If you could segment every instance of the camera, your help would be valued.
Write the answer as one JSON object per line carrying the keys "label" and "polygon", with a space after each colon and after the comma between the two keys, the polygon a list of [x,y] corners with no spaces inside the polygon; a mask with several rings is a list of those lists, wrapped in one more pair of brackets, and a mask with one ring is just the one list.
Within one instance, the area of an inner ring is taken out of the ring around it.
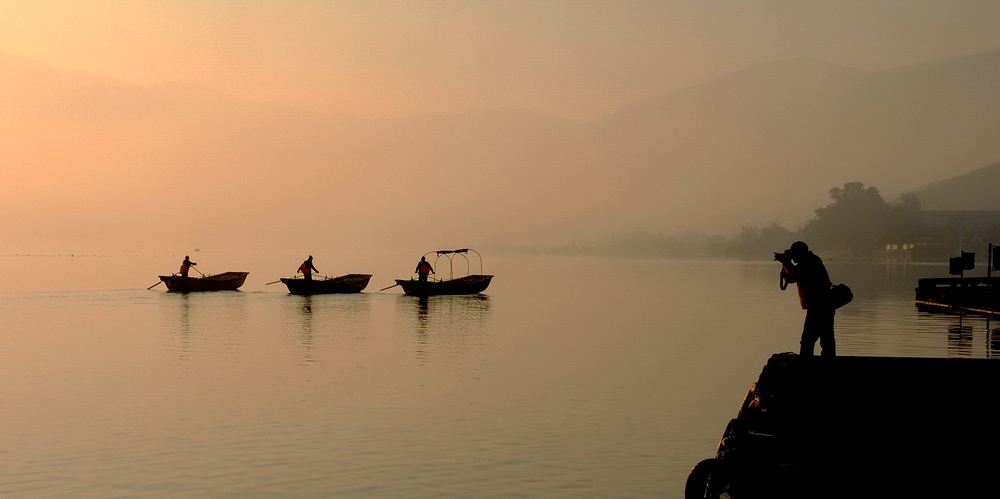
{"label": "camera", "polygon": [[786,250],[782,252],[774,252],[774,260],[783,263],[788,263],[791,261],[791,257]]}

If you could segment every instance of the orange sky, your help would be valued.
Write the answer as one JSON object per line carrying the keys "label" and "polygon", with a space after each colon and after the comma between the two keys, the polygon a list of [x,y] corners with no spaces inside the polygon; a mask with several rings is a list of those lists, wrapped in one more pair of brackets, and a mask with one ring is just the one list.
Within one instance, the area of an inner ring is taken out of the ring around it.
{"label": "orange sky", "polygon": [[123,0],[7,0],[0,3],[0,50],[34,59],[63,70],[85,70],[141,84],[178,80],[201,83],[239,97],[370,117],[452,113],[481,108],[515,107],[571,119],[590,119],[630,103],[655,96],[761,62],[804,56],[865,69],[877,70],[949,56],[996,49],[1000,40],[1000,3],[985,1],[932,1],[813,0],[750,2],[739,0],[664,0],[615,2],[584,0],[518,1],[365,1],[287,0],[273,1]]}
{"label": "orange sky", "polygon": [[[560,144],[559,126],[545,120],[495,113],[486,117],[524,148],[518,151],[473,135],[459,139],[463,125],[484,126],[474,113],[448,122],[433,118],[488,109],[526,110],[580,125],[642,100],[652,99],[762,63],[803,57],[871,71],[1000,49],[1000,1],[784,0],[749,2],[742,0],[357,1],[309,0],[5,0],[0,3],[0,51],[62,72],[42,94],[20,80],[0,81],[7,94],[0,117],[0,251],[50,247],[118,247],[138,241],[149,247],[178,246],[184,251],[236,235],[253,242],[280,241],[292,248],[350,244],[363,234],[380,245],[391,235],[413,242],[417,251],[478,242],[565,244],[588,231],[596,239],[609,230],[720,230],[769,220],[742,220],[738,209],[724,205],[704,220],[693,217],[705,199],[712,201],[714,178],[684,185],[706,153],[738,165],[745,151],[665,151],[661,172],[641,173],[611,154],[599,165],[568,141]],[[232,104],[182,86],[159,92],[153,86],[177,82],[202,85],[240,99],[223,113],[197,107]],[[795,211],[803,218],[827,201],[826,190],[843,182],[868,180],[852,177],[827,180]],[[303,113],[292,118],[279,106],[262,111],[253,102],[349,116],[332,124],[324,115]],[[469,213],[465,220],[426,219],[428,206]],[[79,107],[37,117],[63,95]],[[997,159],[987,150],[960,168],[972,169]],[[27,112],[18,108],[14,91],[38,97]],[[174,113],[163,97],[190,99]]]}

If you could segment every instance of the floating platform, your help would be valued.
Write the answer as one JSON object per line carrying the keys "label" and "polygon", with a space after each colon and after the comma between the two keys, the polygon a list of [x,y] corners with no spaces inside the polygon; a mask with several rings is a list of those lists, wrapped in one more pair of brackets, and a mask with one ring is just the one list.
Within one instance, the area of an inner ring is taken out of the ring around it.
{"label": "floating platform", "polygon": [[1000,362],[990,359],[855,357],[803,357],[789,353],[772,355],[747,394],[737,414],[724,431],[716,455],[697,464],[690,473],[685,492],[685,498],[745,498],[944,497],[995,497],[1000,486],[995,477],[1000,461],[997,450],[999,413],[997,390],[1000,385]]}
{"label": "floating platform", "polygon": [[918,285],[915,290],[915,303],[919,310],[930,311],[959,312],[966,312],[990,315],[1000,315],[1000,277],[958,277],[956,278],[928,278],[918,279]]}

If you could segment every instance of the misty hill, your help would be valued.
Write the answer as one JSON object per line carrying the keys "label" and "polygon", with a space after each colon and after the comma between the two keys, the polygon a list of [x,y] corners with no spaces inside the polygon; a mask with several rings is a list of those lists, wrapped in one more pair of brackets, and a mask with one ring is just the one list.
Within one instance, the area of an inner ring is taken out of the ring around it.
{"label": "misty hill", "polygon": [[914,192],[920,202],[923,209],[930,210],[1000,210],[1000,198],[997,194],[997,190],[1000,185],[1000,161],[991,165],[974,170],[968,173],[943,180],[927,186]]}
{"label": "misty hill", "polygon": [[656,198],[669,199],[692,218],[706,216],[711,227],[742,216],[744,222],[797,222],[790,214],[808,219],[814,208],[827,204],[827,190],[855,180],[878,188],[889,198],[1000,158],[1000,141],[995,140],[1000,121],[1000,103],[995,90],[1000,82],[1000,50],[988,53],[874,73],[853,70],[801,58],[759,66],[658,99],[628,107],[600,122],[598,134],[613,139],[601,147],[635,179],[640,191],[633,194],[656,206]]}
{"label": "misty hill", "polygon": [[378,244],[397,239],[410,240],[418,249],[483,242],[558,244],[619,231],[727,233],[747,224],[777,221],[793,227],[828,202],[827,190],[853,180],[877,187],[888,198],[1000,159],[1000,123],[1000,51],[873,73],[802,59],[760,65],[652,101],[638,103],[593,123],[574,123],[520,110],[502,109],[400,120],[367,120],[241,101],[209,88],[180,84],[140,86],[83,73],[61,73],[36,62],[0,53],[0,143],[7,163],[0,173],[0,219],[11,241],[33,239],[42,244],[135,242],[156,246],[183,241],[185,247],[221,241],[255,244]]}

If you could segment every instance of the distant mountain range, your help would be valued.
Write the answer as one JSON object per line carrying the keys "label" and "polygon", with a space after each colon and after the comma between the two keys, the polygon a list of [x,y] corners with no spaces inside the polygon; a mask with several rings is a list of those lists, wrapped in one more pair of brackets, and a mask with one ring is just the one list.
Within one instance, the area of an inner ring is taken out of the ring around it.
{"label": "distant mountain range", "polygon": [[620,111],[599,123],[601,135],[614,138],[604,149],[614,151],[607,159],[618,158],[644,186],[668,186],[677,178],[678,193],[665,188],[663,194],[686,200],[692,209],[703,206],[702,197],[714,190],[713,201],[726,206],[726,212],[759,215],[768,208],[775,219],[787,219],[787,209],[810,216],[812,209],[826,204],[825,192],[852,180],[878,187],[886,197],[919,190],[928,185],[1000,160],[1000,50],[987,53],[872,73],[801,59],[766,64]]}
{"label": "distant mountain range", "polygon": [[[521,110],[501,109],[402,120],[367,120],[242,101],[212,89],[184,84],[141,86],[80,72],[61,73],[34,61],[0,52],[0,147],[10,167],[0,173],[0,219],[13,235],[34,233],[40,225],[63,238],[131,238],[212,240],[249,220],[258,228],[252,235],[239,230],[228,238],[283,240],[305,237],[322,219],[325,236],[333,240],[365,232],[438,244],[449,241],[561,242],[616,230],[627,231],[729,233],[745,225],[778,221],[793,229],[829,202],[828,190],[856,180],[878,188],[887,200],[914,191],[926,209],[999,209],[993,188],[1000,170],[1000,50],[996,51],[872,73],[802,58],[765,64],[625,108],[594,122],[576,123]],[[35,220],[23,214],[37,211],[41,217],[53,203],[66,206],[62,216]],[[135,219],[124,207],[160,206]]]}
{"label": "distant mountain range", "polygon": [[997,191],[1000,186],[1000,161],[991,165],[943,180],[917,190],[914,192],[924,210],[985,210],[1000,211],[1000,196]]}

